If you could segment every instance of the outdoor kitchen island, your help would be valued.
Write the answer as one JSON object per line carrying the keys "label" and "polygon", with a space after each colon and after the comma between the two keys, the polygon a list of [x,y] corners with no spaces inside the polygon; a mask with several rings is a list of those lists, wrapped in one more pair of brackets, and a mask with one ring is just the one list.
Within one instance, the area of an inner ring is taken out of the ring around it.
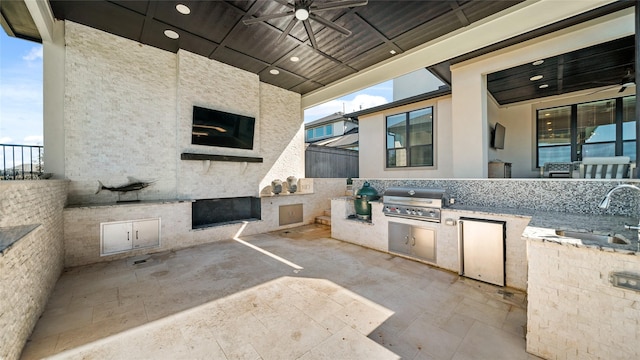
{"label": "outdoor kitchen island", "polygon": [[[611,210],[599,210],[598,205],[608,190],[620,184],[620,181],[600,180],[592,181],[503,179],[475,180],[367,180],[383,195],[387,187],[403,185],[444,188],[456,203],[441,210],[442,221],[436,224],[412,219],[393,218],[393,222],[403,222],[432,229],[436,232],[436,260],[427,264],[458,272],[458,232],[455,224],[460,217],[468,217],[506,221],[505,245],[506,249],[506,286],[527,291],[527,320],[526,339],[528,352],[546,358],[570,359],[588,358],[626,359],[640,357],[640,322],[640,292],[638,288],[640,276],[640,263],[637,231],[624,229],[624,224],[637,224],[640,213],[637,194],[623,191],[613,198]],[[383,202],[373,202],[371,222],[366,222],[348,218],[353,212],[351,198],[334,198],[332,202],[332,237],[389,253],[387,238],[389,217],[383,215]]]}

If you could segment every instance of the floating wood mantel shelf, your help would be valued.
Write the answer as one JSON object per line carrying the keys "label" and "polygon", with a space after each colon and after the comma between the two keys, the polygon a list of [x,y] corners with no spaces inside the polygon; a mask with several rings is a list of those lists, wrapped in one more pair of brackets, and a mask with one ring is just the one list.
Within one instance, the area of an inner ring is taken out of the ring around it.
{"label": "floating wood mantel shelf", "polygon": [[207,160],[216,161],[239,162],[247,162],[262,163],[264,158],[258,157],[245,157],[239,156],[217,155],[206,154],[186,153],[181,153],[181,160]]}

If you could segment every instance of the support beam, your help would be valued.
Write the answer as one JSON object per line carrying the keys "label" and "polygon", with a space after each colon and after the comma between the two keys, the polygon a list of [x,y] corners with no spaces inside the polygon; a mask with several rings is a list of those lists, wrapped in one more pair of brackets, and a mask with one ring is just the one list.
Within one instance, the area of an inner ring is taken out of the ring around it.
{"label": "support beam", "polygon": [[54,19],[52,11],[50,7],[49,1],[33,0],[23,0],[40,34],[42,41],[54,42]]}

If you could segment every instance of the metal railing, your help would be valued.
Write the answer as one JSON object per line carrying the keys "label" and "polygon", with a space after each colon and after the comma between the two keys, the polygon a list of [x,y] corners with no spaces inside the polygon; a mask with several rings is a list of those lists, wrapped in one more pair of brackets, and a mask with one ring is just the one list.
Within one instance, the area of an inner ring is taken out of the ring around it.
{"label": "metal railing", "polygon": [[0,160],[0,180],[33,180],[43,178],[43,146],[26,145],[0,144],[0,153],[2,157]]}

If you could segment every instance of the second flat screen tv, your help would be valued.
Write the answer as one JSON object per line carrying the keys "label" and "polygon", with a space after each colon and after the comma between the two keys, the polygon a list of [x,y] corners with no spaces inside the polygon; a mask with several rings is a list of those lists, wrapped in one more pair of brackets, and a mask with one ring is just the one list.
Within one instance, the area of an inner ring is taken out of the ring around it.
{"label": "second flat screen tv", "polygon": [[194,106],[193,113],[192,144],[211,146],[245,149],[253,149],[255,118],[231,113]]}
{"label": "second flat screen tv", "polygon": [[492,147],[496,149],[504,149],[505,133],[505,127],[499,123],[496,123],[495,127],[493,131],[492,143]]}

